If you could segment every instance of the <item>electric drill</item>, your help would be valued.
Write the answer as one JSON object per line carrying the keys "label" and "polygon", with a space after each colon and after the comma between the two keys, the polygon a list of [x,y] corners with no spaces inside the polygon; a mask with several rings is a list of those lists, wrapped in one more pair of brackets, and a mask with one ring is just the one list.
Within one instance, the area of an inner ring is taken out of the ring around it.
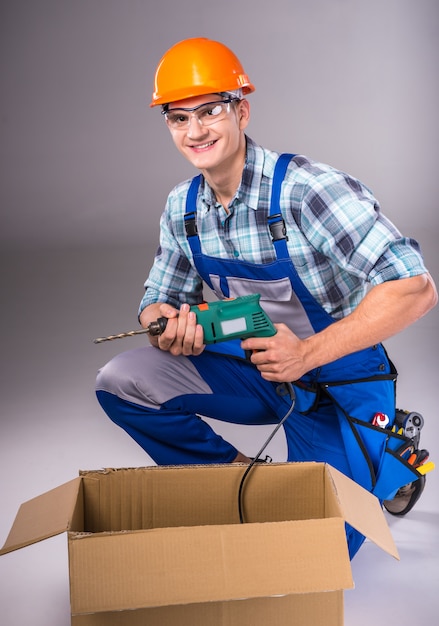
{"label": "electric drill", "polygon": [[[276,331],[271,321],[259,304],[260,294],[253,294],[234,298],[196,305],[192,306],[190,310],[196,313],[197,321],[203,328],[205,344],[212,344],[233,339],[244,339],[250,337],[266,337],[274,335]],[[156,336],[162,334],[166,327],[168,319],[164,317],[160,317],[145,328],[94,339],[94,344],[144,333]]]}

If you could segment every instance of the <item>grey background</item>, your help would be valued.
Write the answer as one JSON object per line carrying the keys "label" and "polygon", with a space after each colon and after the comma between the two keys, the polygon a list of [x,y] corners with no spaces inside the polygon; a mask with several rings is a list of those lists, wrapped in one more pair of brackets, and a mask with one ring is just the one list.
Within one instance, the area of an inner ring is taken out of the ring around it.
{"label": "grey background", "polygon": [[[436,0],[270,0],[160,2],[140,0],[2,0],[0,4],[0,159],[0,235],[1,287],[0,544],[4,541],[20,503],[77,475],[79,469],[148,465],[152,462],[128,436],[108,421],[96,403],[93,389],[96,370],[115,353],[142,343],[141,337],[95,346],[94,337],[135,327],[137,307],[157,242],[159,217],[171,186],[194,173],[176,151],[157,110],[149,108],[154,69],[163,52],[180,39],[200,35],[223,41],[236,52],[258,90],[249,97],[252,113],[249,135],[271,149],[300,152],[348,171],[373,188],[386,213],[404,233],[419,239],[432,276],[439,280],[437,247],[438,77],[438,45],[439,7]],[[429,474],[427,488],[417,507],[404,520],[387,516],[402,558],[398,563],[367,542],[352,564],[357,589],[346,593],[346,625],[360,626],[396,620],[401,626],[437,618],[439,604],[437,589],[439,544],[438,472]],[[64,535],[0,558],[0,616],[4,626],[67,626],[69,622],[67,551]],[[436,397],[438,361],[438,309],[386,344],[400,372],[397,403],[403,408],[421,412],[427,420],[421,443],[439,460]],[[271,429],[234,427],[221,424],[216,428],[248,454],[255,453]],[[279,433],[268,449],[275,460],[285,460],[284,437]]]}

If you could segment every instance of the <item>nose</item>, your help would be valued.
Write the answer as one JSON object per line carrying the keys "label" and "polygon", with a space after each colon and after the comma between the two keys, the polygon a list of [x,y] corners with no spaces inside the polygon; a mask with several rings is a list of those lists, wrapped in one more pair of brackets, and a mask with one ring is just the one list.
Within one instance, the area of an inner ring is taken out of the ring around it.
{"label": "nose", "polygon": [[208,131],[201,123],[196,114],[192,113],[190,117],[188,130],[187,131],[187,136],[192,139],[204,136]]}

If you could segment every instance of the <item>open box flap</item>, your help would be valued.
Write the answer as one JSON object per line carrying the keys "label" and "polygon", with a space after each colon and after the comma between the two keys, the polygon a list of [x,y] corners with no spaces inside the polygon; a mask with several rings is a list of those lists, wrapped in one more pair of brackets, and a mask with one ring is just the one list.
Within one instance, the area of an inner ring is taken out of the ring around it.
{"label": "open box flap", "polygon": [[67,531],[71,529],[73,519],[79,523],[82,516],[82,500],[79,496],[82,480],[81,478],[76,478],[22,504],[19,509],[14,522],[4,546],[0,551],[1,555]]}
{"label": "open box flap", "polygon": [[259,523],[166,528],[131,532],[69,535],[69,549],[72,615],[154,607],[310,593],[338,591],[354,587],[345,536],[344,520],[339,517],[327,519]]}
{"label": "open box flap", "polygon": [[352,480],[331,466],[327,465],[327,470],[336,491],[337,497],[343,517],[348,523],[387,553],[399,560],[399,554],[387,523],[380,503],[378,498],[360,486]]}

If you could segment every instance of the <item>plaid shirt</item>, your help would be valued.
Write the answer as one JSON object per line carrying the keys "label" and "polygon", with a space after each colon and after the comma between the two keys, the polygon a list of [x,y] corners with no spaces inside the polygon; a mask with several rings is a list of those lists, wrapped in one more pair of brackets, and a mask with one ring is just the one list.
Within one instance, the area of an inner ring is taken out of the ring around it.
{"label": "plaid shirt", "polygon": [[[330,315],[338,320],[352,312],[364,296],[369,284],[376,285],[386,281],[418,275],[426,272],[417,242],[402,236],[396,228],[381,212],[377,201],[369,189],[359,181],[329,166],[298,155],[290,163],[282,186],[281,209],[286,225],[290,257],[300,277],[310,292]],[[247,137],[247,155],[241,183],[229,207],[229,213],[219,204],[207,182],[202,178],[197,201],[197,223],[202,251],[205,255],[254,263],[270,263],[276,258],[267,223],[272,179],[278,154],[262,148]],[[140,305],[140,312],[147,305],[157,302],[167,302],[177,307],[186,302],[192,305],[202,301],[202,282],[195,268],[185,232],[184,219],[186,197],[190,181],[185,181],[176,186],[170,194],[160,224],[161,230],[160,243],[151,272],[145,283],[146,291]]]}

